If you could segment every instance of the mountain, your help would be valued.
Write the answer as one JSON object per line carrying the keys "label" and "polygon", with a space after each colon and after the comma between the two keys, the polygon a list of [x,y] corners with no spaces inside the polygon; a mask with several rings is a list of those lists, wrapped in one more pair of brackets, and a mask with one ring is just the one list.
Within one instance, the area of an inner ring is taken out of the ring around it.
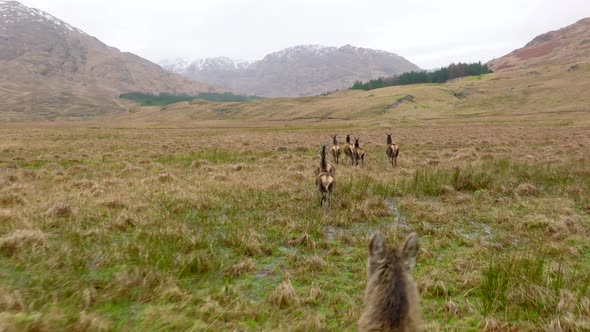
{"label": "mountain", "polygon": [[0,1],[0,100],[0,120],[9,120],[15,117],[46,118],[50,119],[63,116],[86,117],[105,113],[118,112],[128,108],[117,98],[119,94],[127,92],[139,92],[158,93],[162,92],[195,94],[200,92],[217,91],[214,87],[207,84],[196,82],[164,70],[159,66],[131,53],[124,53],[103,43],[97,39],[41,10],[29,8],[15,1]]}
{"label": "mountain", "polygon": [[164,68],[192,79],[217,85],[249,94],[267,97],[290,96],[311,96],[338,89],[350,88],[356,80],[367,80],[384,76],[388,76],[414,70],[419,70],[419,67],[400,56],[392,53],[347,45],[340,47],[328,47],[317,45],[299,45],[266,55],[262,60],[250,62],[234,60],[226,57],[210,58],[190,62],[182,59],[174,61],[163,61],[159,64]]}
{"label": "mountain", "polygon": [[[590,125],[590,88],[590,19],[584,19],[565,28],[540,35],[524,47],[491,62],[495,73],[453,79],[442,84],[417,84],[389,87],[367,91],[357,90],[343,90],[320,96],[292,98],[279,98],[231,103],[217,103],[199,100],[168,105],[165,111],[154,107],[143,107],[135,112],[113,116],[110,120],[116,123],[162,123],[194,126],[196,119],[208,124],[221,120],[224,126],[233,123],[241,125],[246,122],[270,124],[283,123],[315,124],[341,126],[368,124],[383,126],[394,124],[427,126],[433,123],[458,123],[501,124],[533,122],[543,125],[584,126]],[[283,58],[294,57],[292,49],[265,57]]]}
{"label": "mountain", "polygon": [[488,64],[494,71],[513,70],[556,64],[565,65],[575,65],[576,63],[590,60],[590,18],[584,18],[573,24],[558,30],[545,33],[536,37],[522,48],[516,50],[502,57],[490,61]]}

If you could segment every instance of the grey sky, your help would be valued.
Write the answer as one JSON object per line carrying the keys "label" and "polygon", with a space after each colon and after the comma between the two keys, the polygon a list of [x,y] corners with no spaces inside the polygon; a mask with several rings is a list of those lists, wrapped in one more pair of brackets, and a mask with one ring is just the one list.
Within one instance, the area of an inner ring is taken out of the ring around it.
{"label": "grey sky", "polygon": [[271,52],[299,44],[319,44],[329,46],[351,45],[391,51],[405,57],[422,68],[433,68],[460,61],[486,61],[503,55],[523,45],[539,34],[563,27],[590,15],[590,0],[498,0],[494,1],[462,0],[445,1],[439,0],[353,0],[261,0],[257,1],[223,0],[198,0],[194,1],[172,0],[19,0],[25,5],[43,10],[85,31],[111,46],[134,53],[153,61],[174,57],[193,59],[214,56],[225,56],[247,60],[256,60]]}

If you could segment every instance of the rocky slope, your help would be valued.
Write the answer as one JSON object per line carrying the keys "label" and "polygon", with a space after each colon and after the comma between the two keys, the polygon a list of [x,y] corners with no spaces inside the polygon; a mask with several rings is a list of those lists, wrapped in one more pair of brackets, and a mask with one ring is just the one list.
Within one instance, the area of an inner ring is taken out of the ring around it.
{"label": "rocky slope", "polygon": [[0,105],[0,119],[9,120],[16,115],[22,118],[23,113],[33,118],[54,118],[64,116],[86,117],[104,113],[121,111],[127,108],[117,98],[120,93],[139,91],[153,93],[165,92],[176,93],[196,93],[216,90],[212,86],[190,80],[164,70],[159,66],[133,54],[121,52],[115,48],[106,45],[97,39],[41,10],[29,8],[15,1],[0,1],[0,97],[3,101]]}

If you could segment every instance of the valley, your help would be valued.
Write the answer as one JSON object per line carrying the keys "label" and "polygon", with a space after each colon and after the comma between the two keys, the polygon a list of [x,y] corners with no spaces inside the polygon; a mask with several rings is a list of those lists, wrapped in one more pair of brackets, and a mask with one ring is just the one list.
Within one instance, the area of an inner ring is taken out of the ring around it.
{"label": "valley", "polygon": [[[378,231],[389,244],[399,245],[414,231],[420,243],[414,271],[424,331],[590,331],[590,134],[590,19],[584,19],[567,27],[538,36],[522,48],[489,62],[494,73],[453,79],[443,83],[403,85],[365,91],[345,89],[325,91],[322,84],[297,86],[279,82],[282,97],[227,102],[189,97],[243,98],[235,87],[192,81],[132,54],[120,52],[49,14],[9,1],[0,1],[4,20],[0,24],[0,228],[0,331],[356,331],[366,286],[369,241]],[[342,146],[346,134],[359,139],[365,161],[355,167],[342,155],[333,175],[335,183],[329,207],[322,209],[316,179],[321,145],[331,146],[333,134]],[[386,133],[400,149],[396,167],[391,165],[386,153]],[[341,48],[307,47],[298,51],[341,52]],[[353,75],[357,81],[378,78]],[[279,59],[294,49],[273,55]],[[248,66],[226,59],[231,66]],[[361,49],[347,45],[344,51]]]}

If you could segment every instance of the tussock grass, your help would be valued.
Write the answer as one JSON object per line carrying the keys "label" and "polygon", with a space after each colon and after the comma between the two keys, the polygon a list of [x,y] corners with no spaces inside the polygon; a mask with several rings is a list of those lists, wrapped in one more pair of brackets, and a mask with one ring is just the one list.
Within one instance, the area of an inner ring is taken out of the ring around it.
{"label": "tussock grass", "polygon": [[[574,298],[580,301],[588,301],[589,297],[588,286],[590,279],[589,275],[567,274],[564,265],[538,256],[524,255],[518,255],[491,259],[487,268],[482,271],[482,279],[478,291],[481,302],[481,311],[484,316],[489,316],[497,313],[515,320],[557,315],[562,309],[566,300],[563,294],[569,294],[569,302]],[[575,309],[570,313],[584,317],[585,313]]]}
{"label": "tussock grass", "polygon": [[9,192],[3,191],[5,192],[0,192],[0,207],[11,207],[15,205],[23,205],[27,204],[27,203],[26,199],[17,193],[13,192]]}
{"label": "tussock grass", "polygon": [[292,285],[289,279],[287,279],[280,284],[277,288],[273,290],[269,296],[268,301],[272,304],[277,306],[280,308],[299,305],[300,299],[295,289]]}
{"label": "tussock grass", "polygon": [[51,217],[64,217],[68,216],[72,214],[72,210],[69,204],[65,202],[61,201],[57,202],[46,211],[46,216]]}
{"label": "tussock grass", "polygon": [[589,159],[584,149],[589,145],[586,127],[483,126],[461,125],[393,128],[402,152],[397,168],[388,165],[380,125],[345,128],[362,138],[368,156],[364,168],[337,164],[338,181],[330,211],[320,210],[312,172],[317,165],[317,144],[341,129],[306,126],[295,127],[190,129],[175,128],[127,129],[90,128],[0,130],[0,151],[7,151],[0,162],[0,314],[0,326],[17,331],[128,330],[242,330],[355,331],[366,280],[366,250],[371,235],[378,230],[392,243],[400,243],[411,230],[419,233],[422,246],[416,269],[426,330],[584,330],[590,308],[587,272],[590,265],[588,212],[590,208]]}
{"label": "tussock grass", "polygon": [[12,256],[21,251],[28,249],[33,250],[41,247],[45,247],[47,243],[47,234],[39,230],[17,230],[9,234],[0,237],[0,249],[3,254],[7,256]]}

